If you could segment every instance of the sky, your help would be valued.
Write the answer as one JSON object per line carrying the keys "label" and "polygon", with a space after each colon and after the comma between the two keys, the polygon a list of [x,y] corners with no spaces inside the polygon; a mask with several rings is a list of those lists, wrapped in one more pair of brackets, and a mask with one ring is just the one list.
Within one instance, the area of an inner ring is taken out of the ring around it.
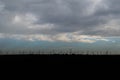
{"label": "sky", "polygon": [[[60,46],[64,46],[73,46],[82,45],[81,48],[87,48],[83,46],[87,46],[89,45],[94,46],[99,46],[103,47],[103,46],[107,45],[106,48],[111,47],[115,48],[115,47],[119,48],[120,46],[119,40],[120,34],[120,0],[0,0],[0,47],[1,49],[4,45],[4,48],[8,48],[8,46],[13,46],[14,48],[17,44],[17,47],[23,46],[28,43],[32,45],[29,46],[34,46],[38,45],[43,46],[48,46],[48,45],[52,46],[56,46],[56,44],[64,44]],[[37,43],[36,44],[36,45],[33,44]]]}

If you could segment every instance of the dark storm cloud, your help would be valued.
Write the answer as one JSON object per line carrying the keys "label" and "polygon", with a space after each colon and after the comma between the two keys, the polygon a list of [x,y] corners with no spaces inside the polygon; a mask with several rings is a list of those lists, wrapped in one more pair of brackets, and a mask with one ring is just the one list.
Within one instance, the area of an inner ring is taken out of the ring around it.
{"label": "dark storm cloud", "polygon": [[[92,35],[111,36],[120,36],[119,33],[120,29],[114,30],[113,29],[113,28],[106,30],[104,25],[108,25],[109,26],[111,20],[115,20],[120,21],[120,1],[118,0],[0,0],[0,33],[4,33],[23,34],[35,34],[33,33],[40,34],[54,34],[59,33],[72,32],[81,31],[83,32],[79,34],[86,35]],[[39,28],[34,30],[29,29],[25,26],[27,25],[15,25],[11,24],[11,22],[15,16],[16,15],[23,15],[27,13],[30,13],[36,16],[37,16],[37,21],[31,24],[36,25],[53,24],[54,26],[55,27],[49,30],[40,30]],[[115,27],[119,25],[119,23],[114,23],[116,24],[113,26],[111,27]]]}

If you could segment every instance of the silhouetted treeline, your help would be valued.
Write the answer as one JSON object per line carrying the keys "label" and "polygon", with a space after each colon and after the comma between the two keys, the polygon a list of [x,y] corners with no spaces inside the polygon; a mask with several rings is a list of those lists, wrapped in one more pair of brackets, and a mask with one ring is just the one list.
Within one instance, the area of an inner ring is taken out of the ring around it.
{"label": "silhouetted treeline", "polygon": [[77,49],[79,50],[75,49],[71,49],[73,48],[69,49],[46,49],[32,50],[0,50],[0,54],[91,54],[89,55],[96,54],[112,54],[112,52],[107,50],[105,51],[93,51],[85,50],[87,51],[81,50]]}

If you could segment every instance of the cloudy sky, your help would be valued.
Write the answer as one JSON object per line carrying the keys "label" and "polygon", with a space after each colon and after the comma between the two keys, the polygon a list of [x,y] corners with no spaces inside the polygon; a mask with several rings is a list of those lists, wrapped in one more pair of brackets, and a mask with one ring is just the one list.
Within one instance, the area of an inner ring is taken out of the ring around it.
{"label": "cloudy sky", "polygon": [[[52,42],[57,42],[76,43],[74,42],[81,43],[86,43],[93,44],[97,42],[107,42],[112,43],[119,42],[119,39],[117,40],[113,38],[119,38],[120,36],[120,0],[0,0],[0,42],[2,46],[7,44],[9,42],[9,38],[10,40],[12,39],[22,41],[30,41],[31,43],[37,41],[42,41]],[[2,44],[5,43],[7,43],[6,44]],[[8,40],[3,40],[6,39]]]}

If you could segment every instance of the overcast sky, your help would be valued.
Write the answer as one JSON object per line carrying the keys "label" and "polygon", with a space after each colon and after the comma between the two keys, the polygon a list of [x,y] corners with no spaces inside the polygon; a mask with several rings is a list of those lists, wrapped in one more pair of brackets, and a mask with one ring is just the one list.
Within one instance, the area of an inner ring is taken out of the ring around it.
{"label": "overcast sky", "polygon": [[12,38],[22,40],[26,40],[33,41],[37,40],[48,41],[55,41],[74,42],[82,42],[93,43],[99,40],[102,41],[110,41],[105,37],[119,37],[120,35],[120,0],[0,0],[0,38]]}

